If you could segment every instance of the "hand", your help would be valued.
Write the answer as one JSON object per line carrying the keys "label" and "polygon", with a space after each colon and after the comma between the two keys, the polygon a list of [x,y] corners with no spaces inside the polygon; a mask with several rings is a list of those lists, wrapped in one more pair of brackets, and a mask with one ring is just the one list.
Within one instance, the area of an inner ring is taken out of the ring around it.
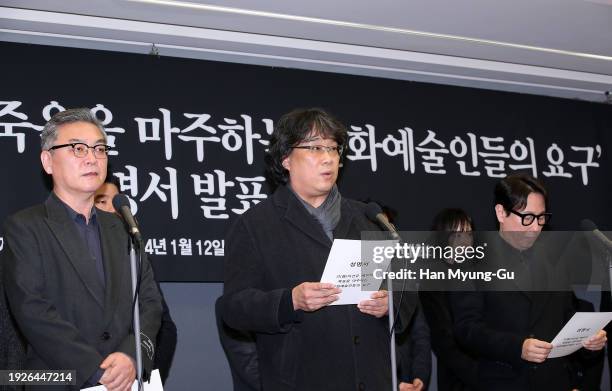
{"label": "hand", "polygon": [[107,356],[105,360],[101,363],[100,368],[105,370],[99,382],[105,386],[110,391],[129,391],[135,379],[136,374],[135,365],[131,357],[121,352],[116,352]]}
{"label": "hand", "polygon": [[342,290],[329,283],[304,282],[292,289],[292,297],[294,310],[300,309],[304,311],[311,312],[319,309],[332,303],[338,299],[338,295]]}
{"label": "hand", "polygon": [[388,292],[385,290],[380,290],[371,294],[371,300],[363,300],[357,305],[361,312],[372,315],[378,318],[385,316],[388,312]]}
{"label": "hand", "polygon": [[420,391],[424,388],[424,384],[419,378],[415,378],[412,383],[401,382],[399,386],[399,391]]}
{"label": "hand", "polygon": [[547,342],[543,341],[533,338],[527,338],[523,343],[521,358],[525,360],[530,362],[541,363],[545,361],[553,347],[553,345]]}
{"label": "hand", "polygon": [[590,337],[586,340],[582,342],[583,345],[586,349],[594,351],[601,350],[605,345],[607,340],[606,331],[600,329],[596,334]]}

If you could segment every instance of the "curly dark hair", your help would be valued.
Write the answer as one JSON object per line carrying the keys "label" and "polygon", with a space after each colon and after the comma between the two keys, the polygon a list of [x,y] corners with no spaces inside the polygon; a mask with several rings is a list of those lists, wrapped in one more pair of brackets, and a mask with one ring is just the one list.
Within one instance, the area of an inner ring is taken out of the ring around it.
{"label": "curly dark hair", "polygon": [[325,138],[330,138],[336,141],[338,145],[346,145],[347,137],[347,130],[345,126],[333,116],[322,109],[318,108],[311,108],[307,109],[296,109],[282,116],[278,121],[276,125],[270,141],[270,146],[265,158],[267,174],[269,178],[273,181],[275,185],[286,184],[289,179],[289,172],[282,166],[282,162],[291,152],[291,147],[295,146],[302,142],[310,136],[315,135]]}

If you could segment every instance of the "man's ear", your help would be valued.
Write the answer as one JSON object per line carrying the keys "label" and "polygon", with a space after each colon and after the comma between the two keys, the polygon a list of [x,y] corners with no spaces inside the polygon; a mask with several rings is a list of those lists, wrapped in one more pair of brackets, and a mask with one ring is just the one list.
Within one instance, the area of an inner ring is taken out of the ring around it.
{"label": "man's ear", "polygon": [[495,212],[497,220],[500,223],[502,223],[504,219],[507,215],[505,210],[503,206],[500,204],[496,204],[495,207]]}
{"label": "man's ear", "polygon": [[281,163],[284,168],[289,171],[290,169],[290,157],[288,156],[282,160],[282,163]]}
{"label": "man's ear", "polygon": [[46,173],[50,175],[52,174],[52,156],[51,152],[47,151],[41,151],[40,157],[43,168]]}

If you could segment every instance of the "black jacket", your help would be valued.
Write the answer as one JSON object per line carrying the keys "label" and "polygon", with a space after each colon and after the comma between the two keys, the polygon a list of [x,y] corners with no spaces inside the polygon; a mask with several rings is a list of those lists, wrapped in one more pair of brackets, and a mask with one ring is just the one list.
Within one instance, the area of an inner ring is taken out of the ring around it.
{"label": "black jacket", "polygon": [[[303,282],[316,282],[320,280],[332,243],[316,220],[306,210],[299,199],[282,185],[270,198],[250,210],[233,224],[226,236],[226,259],[223,319],[231,328],[255,332],[262,386],[264,390],[355,390],[360,388],[368,390],[382,390],[391,388],[388,321],[386,317],[380,319],[361,313],[355,305],[329,306],[313,312],[295,314],[290,321],[284,323],[279,316],[287,311],[292,312],[291,289]],[[367,219],[364,212],[365,204],[342,198],[341,218],[334,232],[334,238],[360,239],[360,231],[375,231],[379,228]],[[402,313],[399,320],[407,318]]]}
{"label": "black jacket", "polygon": [[[97,210],[105,274],[105,289],[96,289],[101,284],[94,264],[63,204],[52,194],[44,204],[26,209],[10,217],[4,227],[6,246],[3,255],[5,287],[10,308],[27,342],[25,369],[76,369],[76,386],[65,389],[79,389],[94,373],[107,354],[119,351],[134,357],[134,335],[130,332],[132,319],[132,293],[130,264],[128,251],[128,235],[117,215]],[[159,328],[162,309],[160,297],[149,262],[144,258],[140,294],[143,364],[147,373],[151,369],[155,345],[155,338]],[[104,292],[102,296],[96,292]]]}
{"label": "black jacket", "polygon": [[540,289],[553,285],[562,286],[547,259],[536,250],[537,245],[530,251],[526,261],[519,265],[517,259],[527,253],[520,254],[495,234],[488,243],[487,258],[481,262],[491,268],[491,262],[516,270],[525,267],[531,277],[533,290],[521,289],[516,281],[505,281],[494,290],[485,288],[485,282],[476,282],[476,291],[457,293],[450,295],[457,339],[467,348],[478,355],[478,373],[480,390],[568,390],[572,388],[573,368],[568,357],[548,359],[540,364],[525,361],[521,358],[523,341],[529,337],[551,342],[575,311],[571,291],[545,291]]}

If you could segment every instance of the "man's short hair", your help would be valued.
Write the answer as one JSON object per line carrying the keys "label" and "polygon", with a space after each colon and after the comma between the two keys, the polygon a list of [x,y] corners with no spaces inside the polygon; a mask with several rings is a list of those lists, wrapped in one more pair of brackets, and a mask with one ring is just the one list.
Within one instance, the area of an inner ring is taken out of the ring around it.
{"label": "man's short hair", "polygon": [[538,193],[542,195],[544,199],[546,207],[548,206],[548,195],[544,186],[539,180],[528,174],[524,173],[514,173],[499,181],[495,187],[495,198],[494,205],[501,204],[508,214],[510,210],[522,210],[526,205],[529,194],[534,193]]}
{"label": "man's short hair", "polygon": [[75,108],[56,113],[45,125],[41,134],[41,149],[44,150],[51,148],[57,139],[59,127],[65,124],[80,122],[84,122],[92,124],[99,129],[105,141],[107,140],[107,136],[103,126],[99,120],[94,116],[88,108]]}
{"label": "man's short hair", "polygon": [[312,108],[308,109],[296,109],[282,116],[277,123],[271,138],[269,150],[266,156],[266,167],[269,176],[276,185],[288,183],[289,177],[289,172],[282,166],[282,162],[291,152],[291,147],[296,146],[306,139],[311,135],[318,135],[324,138],[330,138],[336,141],[337,145],[346,145],[347,139],[347,130],[345,126],[333,116],[322,109],[318,108]]}
{"label": "man's short hair", "polygon": [[118,177],[112,174],[113,173],[109,171],[105,180],[104,184],[111,184],[115,186],[119,192],[121,192],[121,188],[120,181]]}

